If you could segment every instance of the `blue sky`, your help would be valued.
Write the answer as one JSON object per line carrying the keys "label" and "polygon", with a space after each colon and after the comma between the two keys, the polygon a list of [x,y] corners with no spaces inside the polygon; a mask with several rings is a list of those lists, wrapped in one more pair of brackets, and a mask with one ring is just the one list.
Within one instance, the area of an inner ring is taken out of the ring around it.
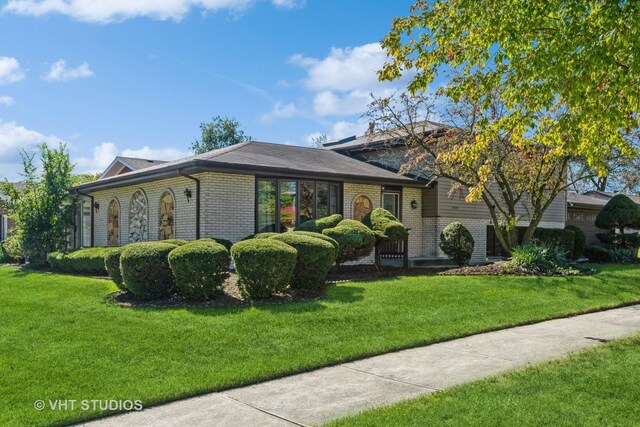
{"label": "blue sky", "polygon": [[18,147],[32,150],[40,142],[66,141],[79,171],[100,171],[118,154],[167,159],[188,155],[190,144],[199,133],[198,124],[216,115],[235,116],[254,139],[298,145],[308,144],[311,135],[324,133],[335,139],[362,132],[367,125],[359,118],[366,106],[369,92],[389,93],[401,87],[401,83],[378,83],[374,72],[384,63],[385,55],[377,44],[388,31],[393,17],[407,14],[412,1],[330,0],[115,0],[92,2],[85,0],[0,0],[0,177],[16,178],[19,167]]}

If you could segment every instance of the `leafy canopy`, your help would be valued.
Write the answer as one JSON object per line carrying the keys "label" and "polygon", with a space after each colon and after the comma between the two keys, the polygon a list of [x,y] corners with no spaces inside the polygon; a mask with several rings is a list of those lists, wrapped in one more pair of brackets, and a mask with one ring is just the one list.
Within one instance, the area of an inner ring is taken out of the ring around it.
{"label": "leafy canopy", "polygon": [[640,207],[627,196],[619,194],[613,197],[603,208],[597,215],[595,224],[598,228],[605,229],[613,229],[618,228],[623,235],[626,228],[640,228]]}
{"label": "leafy canopy", "polygon": [[201,138],[195,140],[191,147],[194,153],[199,154],[213,150],[226,147],[247,141],[252,138],[246,135],[243,129],[240,128],[240,124],[235,118],[216,116],[208,123],[200,123],[201,134]]}
{"label": "leafy canopy", "polygon": [[394,19],[392,29],[382,42],[390,59],[379,73],[380,78],[386,80],[398,79],[410,69],[414,72],[407,89],[414,93],[426,90],[438,75],[459,75],[438,91],[456,101],[465,95],[480,101],[486,94],[500,89],[501,100],[509,112],[498,120],[479,122],[477,138],[479,149],[496,136],[508,132],[514,145],[527,145],[532,140],[549,147],[555,152],[564,153],[569,152],[582,157],[602,175],[606,173],[607,160],[616,149],[627,157],[634,154],[625,136],[638,127],[638,106],[640,102],[640,55],[634,54],[640,51],[640,8],[636,1],[566,0],[553,0],[534,2],[527,0],[449,0],[431,1],[419,0],[412,6],[410,16]]}

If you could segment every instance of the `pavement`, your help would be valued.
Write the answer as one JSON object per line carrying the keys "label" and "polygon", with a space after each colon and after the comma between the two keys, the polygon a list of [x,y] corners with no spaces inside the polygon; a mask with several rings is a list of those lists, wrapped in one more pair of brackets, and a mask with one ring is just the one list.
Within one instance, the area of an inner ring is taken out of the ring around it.
{"label": "pavement", "polygon": [[576,351],[593,347],[613,339],[623,338],[640,333],[640,305],[626,307],[506,329],[382,355],[217,393],[209,394],[102,419],[85,424],[93,427],[122,426],[300,426],[315,425],[378,406],[387,405],[526,366],[558,358]]}

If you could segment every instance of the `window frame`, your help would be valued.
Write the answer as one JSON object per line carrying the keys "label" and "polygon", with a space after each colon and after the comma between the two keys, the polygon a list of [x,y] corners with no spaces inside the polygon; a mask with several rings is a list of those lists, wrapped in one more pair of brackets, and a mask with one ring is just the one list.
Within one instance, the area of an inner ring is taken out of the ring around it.
{"label": "window frame", "polygon": [[344,195],[344,182],[309,178],[291,178],[284,176],[255,176],[254,207],[254,227],[255,233],[259,233],[259,208],[258,210],[259,199],[258,194],[260,181],[275,181],[275,189],[276,193],[275,230],[272,232],[281,233],[285,231],[280,230],[281,220],[281,214],[280,210],[281,202],[281,181],[296,182],[296,202],[295,206],[296,214],[296,226],[300,225],[300,203],[301,199],[300,195],[301,185],[302,182],[313,182],[313,213],[315,220],[318,212],[318,183],[328,183],[328,188],[327,201],[330,213],[331,195],[332,190],[337,187],[338,194],[337,199],[338,204],[336,213],[343,214],[344,210],[343,193]]}

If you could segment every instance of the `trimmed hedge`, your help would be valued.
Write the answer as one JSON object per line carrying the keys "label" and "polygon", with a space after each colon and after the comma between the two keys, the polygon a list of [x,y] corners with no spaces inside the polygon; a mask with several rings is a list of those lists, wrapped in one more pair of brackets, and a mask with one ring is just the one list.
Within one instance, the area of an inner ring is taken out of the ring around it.
{"label": "trimmed hedge", "polygon": [[86,248],[66,253],[58,252],[53,252],[48,255],[48,261],[51,267],[54,271],[66,273],[71,273],[87,275],[106,276],[107,272],[105,265],[105,258],[116,248],[110,247],[95,247],[91,248]]}
{"label": "trimmed hedge", "polygon": [[238,287],[243,296],[253,298],[266,298],[275,294],[284,292],[288,288],[297,261],[297,250],[285,243],[274,239],[251,239],[236,243],[232,246],[231,255],[238,277]]}
{"label": "trimmed hedge", "polygon": [[285,243],[293,247],[297,250],[297,259],[290,284],[292,288],[312,289],[322,287],[325,283],[327,275],[336,259],[337,255],[334,246],[329,242],[316,237],[305,235],[299,232],[288,232],[271,238]]}
{"label": "trimmed hedge", "polygon": [[542,243],[555,246],[564,251],[565,253],[570,254],[574,253],[575,243],[575,232],[569,229],[538,228],[534,231],[533,238]]}
{"label": "trimmed hedge", "polygon": [[169,265],[168,258],[169,253],[178,246],[162,242],[142,242],[128,245],[123,250],[120,260],[120,267],[125,286],[136,298],[145,299],[161,298],[169,296],[174,285],[174,279]]}
{"label": "trimmed hedge", "polygon": [[565,230],[569,230],[574,232],[574,244],[573,257],[577,258],[584,254],[584,249],[586,245],[586,235],[584,231],[580,228],[572,225],[565,226]]}
{"label": "trimmed hedge", "polygon": [[640,228],[640,206],[625,195],[619,194],[611,198],[598,214],[595,221],[596,228],[611,230],[617,228],[621,229],[623,232],[625,228]]}
{"label": "trimmed hedge", "polygon": [[109,253],[105,256],[104,265],[107,272],[112,281],[122,290],[125,290],[124,281],[121,273],[120,266],[120,260],[122,253],[126,246],[115,248]]}
{"label": "trimmed hedge", "polygon": [[475,243],[471,234],[465,226],[459,222],[452,222],[444,228],[440,235],[440,247],[446,255],[458,265],[463,266],[467,264],[471,258],[473,253]]}
{"label": "trimmed hedge", "polygon": [[262,233],[258,233],[251,237],[251,239],[268,239],[272,237],[280,235],[282,233],[270,232],[264,232]]}
{"label": "trimmed hedge", "polygon": [[222,293],[222,287],[229,273],[229,253],[223,245],[213,241],[196,241],[172,250],[168,255],[168,259],[178,293],[191,300],[209,300]]}
{"label": "trimmed hedge", "polygon": [[230,240],[217,238],[202,238],[190,243],[199,242],[214,242],[220,244],[226,248],[229,252],[233,244]]}
{"label": "trimmed hedge", "polygon": [[405,227],[392,213],[385,209],[381,208],[377,208],[365,215],[361,222],[375,232],[378,232],[381,238],[380,241],[396,241],[403,240],[408,236],[408,232]]}
{"label": "trimmed hedge", "polygon": [[322,233],[324,229],[333,228],[337,226],[343,219],[343,216],[339,214],[335,214],[325,217],[306,221],[296,227],[294,231],[305,231],[309,232]]}
{"label": "trimmed hedge", "polygon": [[178,246],[182,246],[187,244],[188,243],[186,240],[180,239],[165,239],[167,240],[162,240],[158,242],[166,243]]}
{"label": "trimmed hedge", "polygon": [[335,254],[335,259],[337,259],[339,253],[339,249],[340,247],[338,242],[334,239],[326,235],[320,233],[304,231],[295,231],[291,232],[294,233],[307,236],[317,238],[326,241],[330,243],[334,246]]}
{"label": "trimmed hedge", "polygon": [[359,259],[370,255],[374,248],[376,241],[376,234],[366,226],[360,222],[355,220],[343,220],[336,227],[323,230],[323,234],[332,238],[338,242],[339,246],[339,254],[337,258],[336,263],[340,264],[349,261],[355,261]]}
{"label": "trimmed hedge", "polygon": [[607,248],[600,246],[590,245],[586,245],[584,251],[584,255],[592,262],[613,262],[613,254],[611,250]]}

